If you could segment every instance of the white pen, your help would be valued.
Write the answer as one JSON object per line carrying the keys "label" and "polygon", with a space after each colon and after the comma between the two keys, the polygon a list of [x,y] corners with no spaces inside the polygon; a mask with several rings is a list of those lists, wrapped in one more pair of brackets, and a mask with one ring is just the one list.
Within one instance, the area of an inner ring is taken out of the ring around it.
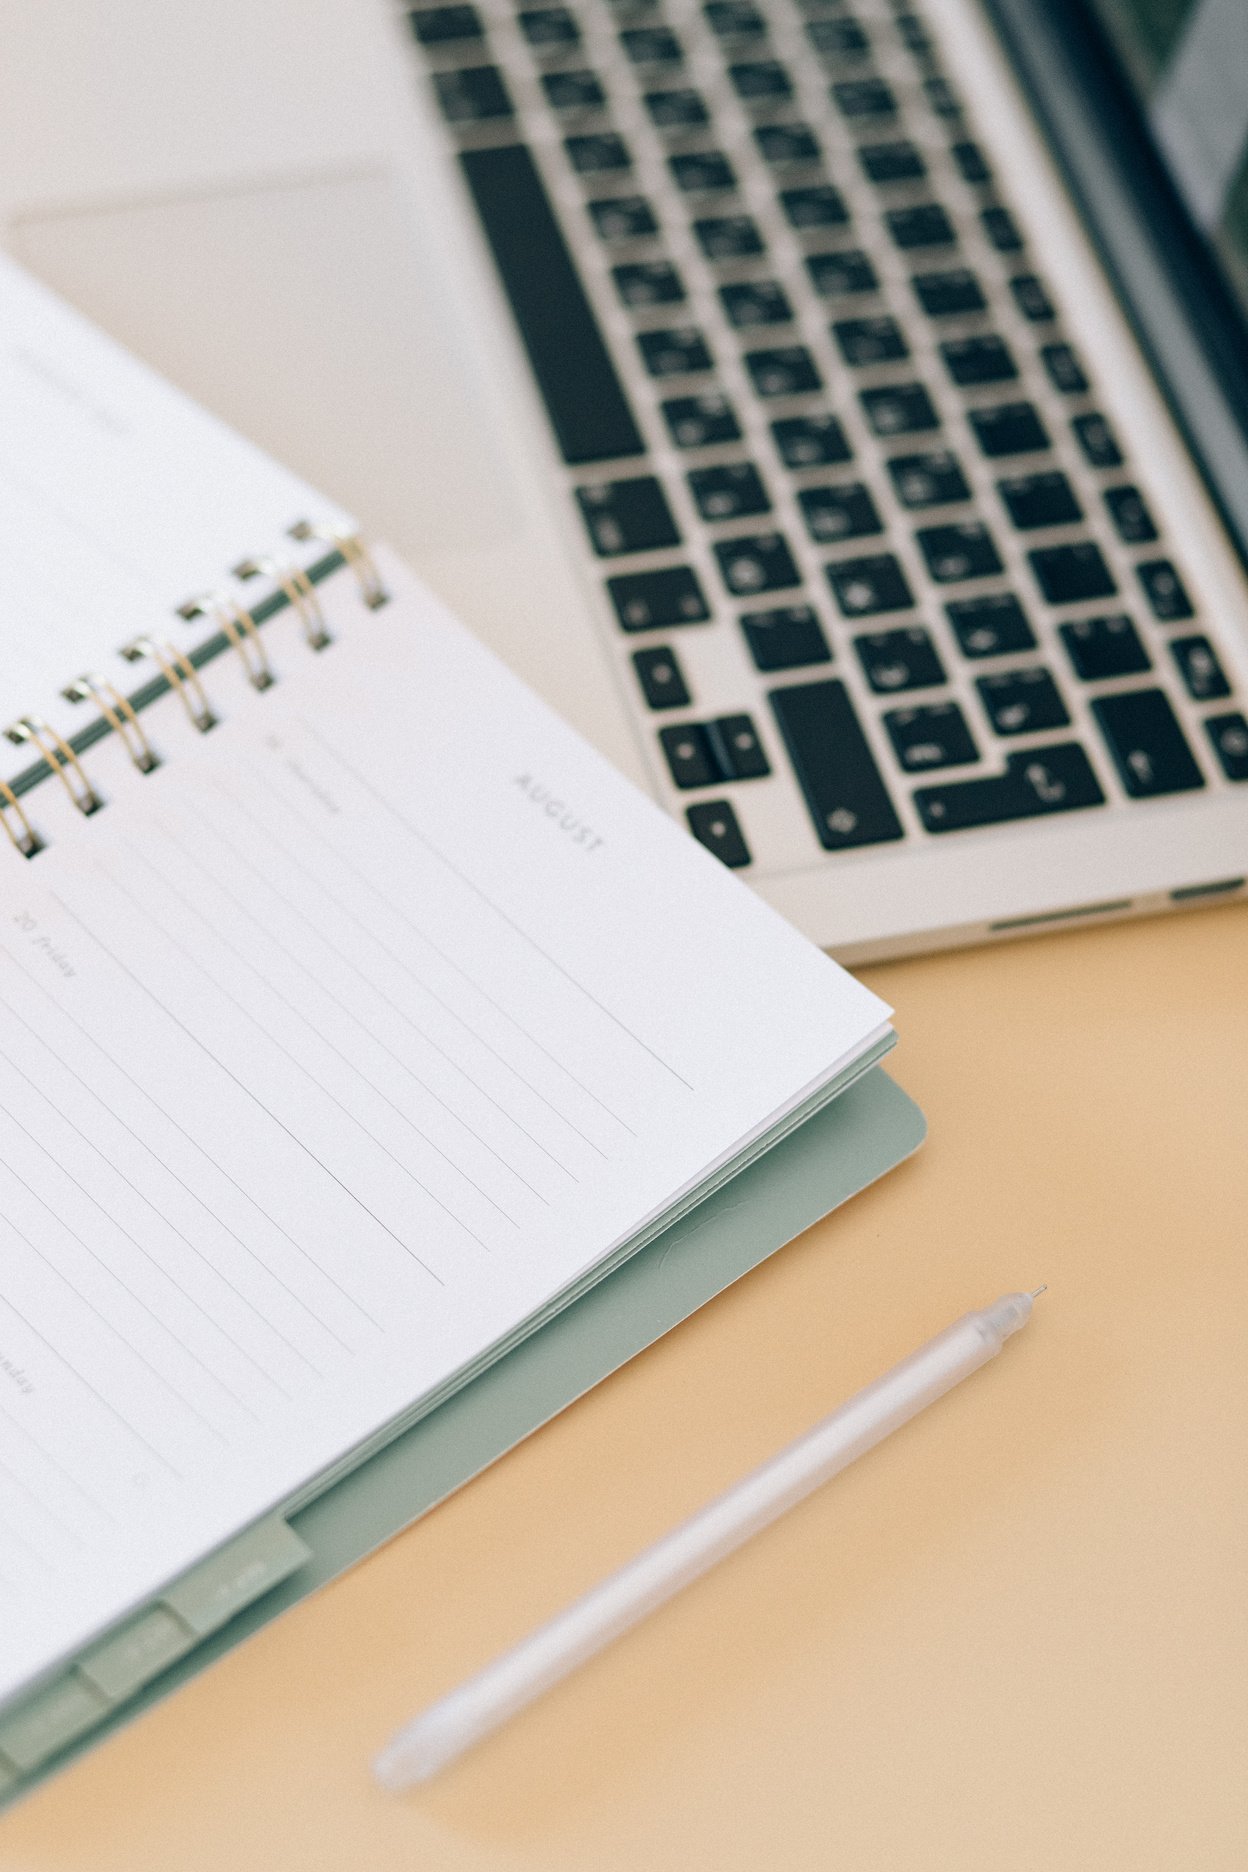
{"label": "white pen", "polygon": [[373,1763],[377,1780],[393,1791],[427,1780],[800,1501],[996,1355],[1009,1337],[1026,1323],[1042,1287],[1031,1293],[1008,1293],[986,1309],[965,1315],[889,1372],[859,1392],[803,1436],[457,1688],[438,1699],[396,1734]]}

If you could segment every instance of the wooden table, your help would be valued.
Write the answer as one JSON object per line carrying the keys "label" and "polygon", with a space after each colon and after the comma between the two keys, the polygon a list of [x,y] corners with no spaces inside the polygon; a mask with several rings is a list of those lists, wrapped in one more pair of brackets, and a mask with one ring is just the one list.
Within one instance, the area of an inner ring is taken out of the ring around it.
{"label": "wooden table", "polygon": [[[2,1872],[642,1872],[1242,1872],[1248,1861],[1248,1594],[1243,1576],[1248,1515],[1248,906],[879,967],[868,980],[898,1006],[897,1075],[928,1112],[931,1141],[912,1163],[788,1249],[371,1560],[264,1633],[0,1821]],[[1048,1280],[1030,1331],[997,1362],[426,1791],[395,1801],[371,1785],[366,1761],[393,1726],[970,1305]]]}

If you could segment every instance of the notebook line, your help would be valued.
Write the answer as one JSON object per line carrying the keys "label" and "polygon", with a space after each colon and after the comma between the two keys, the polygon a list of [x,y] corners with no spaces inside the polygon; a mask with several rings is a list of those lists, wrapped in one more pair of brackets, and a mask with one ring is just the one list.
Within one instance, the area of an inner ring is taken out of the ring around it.
{"label": "notebook line", "polygon": [[493,911],[496,916],[510,928],[603,1015],[671,1076],[693,1094],[697,1088],[538,943],[531,935],[492,899],[354,766],[328,738],[305,719],[300,724],[361,788],[365,791],[425,849]]}
{"label": "notebook line", "polygon": [[[323,931],[266,876],[217,831],[216,836],[263,881],[282,905],[307,926],[326,949],[362,982],[443,1060],[506,1117],[547,1156],[576,1181],[581,1180],[471,1074],[463,1064],[437,1042],[415,1018],[360,969],[353,959],[330,940]],[[562,1123],[606,1161],[606,1153],[523,1074],[439,996],[362,922],[359,926],[411,981],[463,1028]],[[220,789],[240,815],[249,819],[280,850],[280,843],[225,786]],[[359,922],[345,906],[341,905],[323,882],[318,883],[323,895],[351,921]],[[310,873],[313,883],[320,882]]]}
{"label": "notebook line", "polygon": [[[358,1029],[373,1044],[384,1050],[437,1105],[543,1205],[549,1208],[551,1200],[536,1188],[487,1140],[418,1075],[405,1066],[373,1035],[364,1022],[283,943],[236,895],[161,822],[155,822],[162,836],[278,949],[284,960],[302,972]],[[518,1220],[493,1200],[480,1185],[369,1078],[355,1061],[321,1033],[317,1037],[363,1079],[366,1085],[432,1149],[463,1176],[515,1226]],[[219,939],[250,967],[268,991],[311,1027],[294,1002],[264,974],[250,958],[216,930]]]}
{"label": "notebook line", "polygon": [[[272,1045],[279,1051],[284,1059],[313,1086],[412,1182],[425,1196],[484,1250],[489,1253],[491,1245],[444,1201],[345,1104],[319,1080],[309,1067],[269,1030],[261,1020],[195,956],[143,905],[141,912],[166,941]],[[177,899],[179,894],[136,846],[130,846],[132,855],[144,862],[162,887]],[[136,910],[141,907],[110,874],[110,880]],[[225,942],[218,932],[205,923],[212,935]]]}
{"label": "notebook line", "polygon": [[[213,1371],[155,1310],[144,1301],[103,1257],[94,1250],[49,1201],[16,1170],[9,1160],[3,1167],[79,1246],[179,1348],[195,1364],[201,1368],[226,1396],[256,1422],[257,1414],[217,1373]],[[107,1316],[92,1307],[134,1354],[171,1393],[220,1440],[227,1441],[224,1435],[143,1353],[139,1352]],[[68,1171],[63,1171],[69,1181],[144,1256],[158,1272],[165,1273],[160,1263],[150,1256],[109,1210]],[[232,1346],[237,1344],[194,1300],[180,1285],[167,1276],[202,1318],[217,1328]],[[34,1143],[39,1143],[12,1113],[0,1105],[0,1115],[16,1125]],[[60,1276],[60,1270],[23,1234],[33,1252]],[[67,1281],[79,1298],[83,1298],[79,1289]]]}
{"label": "notebook line", "polygon": [[178,1480],[184,1480],[183,1474],[166,1454],[156,1448],[118,1408],[59,1350],[46,1337],[18,1307],[8,1294],[0,1292],[0,1306],[5,1306],[45,1348],[143,1448]]}
{"label": "notebook line", "polygon": [[5,1418],[7,1427],[29,1442],[39,1454],[40,1458],[54,1468],[87,1505],[108,1520],[116,1524],[117,1516],[85,1488],[77,1477],[71,1473],[42,1439],[35,1436],[28,1426],[17,1419],[8,1404],[0,1397],[0,1414]]}
{"label": "notebook line", "polygon": [[[386,894],[366,872],[337,850],[324,831],[300,811],[278,783],[270,789],[270,796],[287,809],[305,831],[332,851],[345,870],[358,879],[379,902],[435,954],[442,963],[461,978],[476,994],[499,1014],[605,1113],[634,1138],[638,1135],[635,1129],[582,1080],[508,1009],[437,943],[405,910]],[[315,880],[315,874],[291,855],[293,862]]]}
{"label": "notebook line", "polygon": [[[34,1491],[31,1486],[0,1457],[0,1473],[18,1493],[34,1503],[39,1512],[76,1546],[80,1549],[84,1541],[81,1532],[75,1529],[52,1510],[43,1498]],[[11,1530],[11,1522],[6,1519],[5,1528],[6,1536]]]}
{"label": "notebook line", "polygon": [[90,939],[100,950],[185,1036],[207,1058],[296,1145],[299,1150],[318,1168],[414,1262],[440,1286],[446,1285],[441,1277],[340,1178],[330,1168],[319,1161],[301,1138],[260,1100],[256,1093],[215,1055],[195,1032],[171,1009],[164,1007],[147,986],[55,892],[50,892],[58,906]]}
{"label": "notebook line", "polygon": [[[269,1319],[229,1278],[213,1259],[179,1230],[150,1199],[73,1119],[10,1058],[8,1062],[27,1084],[41,1096],[49,1106],[152,1213],[162,1227],[167,1226],[188,1247],[198,1260],[266,1326],[271,1326]],[[205,1307],[202,1301],[171,1274],[165,1264],[154,1256],[118,1221],[99,1199],[62,1166],[58,1165],[83,1196],[105,1215],[146,1259],[167,1279],[200,1316],[217,1330],[230,1346],[251,1364],[267,1382],[276,1383],[271,1374]],[[117,1114],[111,1112],[91,1086],[79,1078],[79,1083],[149,1156],[201,1206],[206,1214],[245,1249],[246,1245],[194,1190],[170,1166],[157,1156],[145,1139]],[[33,1034],[22,1017],[0,996],[0,1005]],[[204,1367],[237,1403],[248,1408],[209,1367]],[[36,1035],[57,1063],[70,1070],[41,1035]],[[45,1155],[49,1155],[44,1146],[27,1131],[32,1140]],[[26,1131],[20,1120],[13,1116],[13,1122]],[[196,1356],[188,1347],[184,1347],[192,1358]]]}
{"label": "notebook line", "polygon": [[[110,1067],[121,1075],[132,1089],[143,1097],[162,1120],[167,1122],[213,1171],[217,1172],[285,1241],[377,1330],[384,1331],[381,1321],[365,1308],[357,1296],[344,1286],[289,1233],[224,1166],[216,1162],[175,1117],[156,1102],[149,1091],[120,1062],[102,1048],[99,1042],[83,1025],[15,955],[0,946],[0,956],[14,963],[25,977]],[[108,1111],[113,1109],[87,1081],[81,1082]],[[53,1057],[69,1072],[73,1071],[45,1039],[44,1043]],[[191,1186],[178,1177],[165,1158],[159,1160],[190,1191]],[[131,1135],[147,1143],[132,1127],[119,1117]]]}
{"label": "notebook line", "polygon": [[[250,1312],[279,1339],[285,1339],[274,1323],[230,1278],[212,1259],[185,1234],[118,1165],[101,1150],[94,1140],[89,1137],[52,1101],[48,1100],[53,1109],[95,1153],[106,1166],[145,1206],[156,1218],[159,1225],[177,1237],[192,1254],[221,1281]],[[211,1321],[230,1345],[285,1396],[290,1396],[271,1373],[208,1313],[192,1293],[170,1275],[162,1262],[156,1260],[97,1197],[66,1170],[64,1174],[80,1189],[81,1193],[125,1235],[142,1254],[169,1279],[171,1285],[175,1286],[202,1317]],[[305,1355],[292,1345],[290,1349],[313,1369],[317,1369]],[[27,1128],[14,1116],[12,1120],[24,1132]],[[148,1150],[162,1169],[167,1168]],[[181,1182],[174,1172],[170,1171],[175,1181]],[[44,1146],[40,1145],[45,1155],[49,1155]],[[210,1217],[213,1212],[203,1205]],[[221,1223],[222,1228],[231,1233],[225,1224]],[[22,1077],[32,1084],[23,1072]],[[141,1138],[135,1141],[142,1143]]]}

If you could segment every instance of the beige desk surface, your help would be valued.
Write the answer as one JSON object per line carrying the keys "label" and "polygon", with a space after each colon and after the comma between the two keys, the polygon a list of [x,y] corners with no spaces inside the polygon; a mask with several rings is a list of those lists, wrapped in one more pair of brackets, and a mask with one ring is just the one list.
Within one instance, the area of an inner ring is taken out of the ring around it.
{"label": "beige desk surface", "polygon": [[[900,1011],[896,1073],[927,1109],[932,1135],[921,1157],[790,1248],[364,1566],[278,1623],[0,1823],[2,1872],[520,1872],[806,1872],[1241,1872],[1248,1863],[1248,1593],[1245,1589],[1248,1422],[1248,907],[1226,909],[869,970]],[[1048,1279],[1035,1322],[1002,1358],[431,1788],[397,1802],[372,1787],[365,1762],[390,1728],[969,1305]]]}

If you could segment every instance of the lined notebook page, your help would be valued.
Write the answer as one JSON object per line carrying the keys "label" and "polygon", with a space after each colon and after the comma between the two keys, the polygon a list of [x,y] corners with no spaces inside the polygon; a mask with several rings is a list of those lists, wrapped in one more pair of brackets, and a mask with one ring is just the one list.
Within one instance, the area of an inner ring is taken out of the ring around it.
{"label": "lined notebook page", "polygon": [[271,692],[253,697],[194,751],[116,792],[104,810],[30,863],[0,858],[0,1594],[0,1695],[7,1694],[475,1361],[878,1036],[888,1010],[788,927],[608,767],[387,560],[394,600],[381,614],[358,616],[321,657],[299,650]]}

